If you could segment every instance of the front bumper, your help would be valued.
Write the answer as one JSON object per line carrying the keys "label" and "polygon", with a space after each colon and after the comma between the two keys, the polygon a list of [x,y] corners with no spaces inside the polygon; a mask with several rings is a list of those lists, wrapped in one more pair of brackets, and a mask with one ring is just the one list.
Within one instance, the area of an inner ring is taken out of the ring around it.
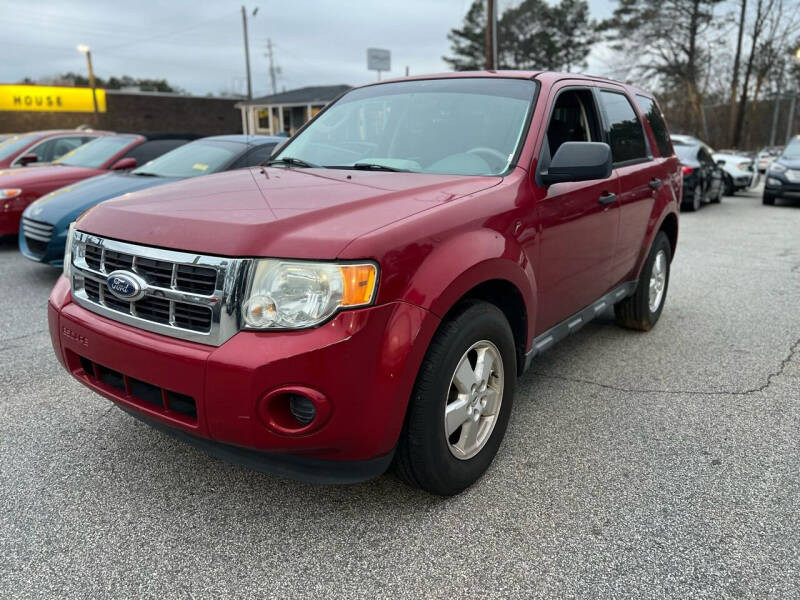
{"label": "front bumper", "polygon": [[[294,332],[240,332],[221,346],[213,347],[146,332],[92,313],[72,302],[66,278],[60,277],[49,299],[48,316],[51,338],[58,358],[72,375],[88,387],[117,403],[120,407],[230,459],[243,456],[246,463],[277,474],[318,481],[355,481],[379,475],[387,466],[397,441],[416,374],[439,319],[418,306],[400,302],[343,312],[320,328]],[[284,386],[311,389],[327,401],[325,420],[295,433],[277,429],[268,417],[271,405],[264,403]],[[191,399],[194,412],[184,410]]]}
{"label": "front bumper", "polygon": [[[766,177],[764,193],[777,198],[796,199],[800,199],[800,181],[790,181],[785,172],[780,173],[768,172]],[[776,186],[776,182],[780,182]]]}
{"label": "front bumper", "polygon": [[68,230],[55,228],[52,236],[49,242],[45,243],[39,243],[35,249],[30,246],[21,226],[18,235],[18,245],[22,255],[31,260],[44,263],[56,267],[62,268],[67,234]]}

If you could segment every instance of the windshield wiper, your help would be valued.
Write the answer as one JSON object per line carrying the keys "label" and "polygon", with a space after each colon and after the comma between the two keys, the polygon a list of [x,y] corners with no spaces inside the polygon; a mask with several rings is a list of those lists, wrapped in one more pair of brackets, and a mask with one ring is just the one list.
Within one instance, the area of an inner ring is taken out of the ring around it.
{"label": "windshield wiper", "polygon": [[137,176],[150,177],[159,177],[159,175],[155,173],[149,172],[133,172],[132,174]]}
{"label": "windshield wiper", "polygon": [[367,170],[397,172],[411,172],[411,170],[392,167],[383,164],[359,162],[352,165],[325,165],[325,168],[332,169],[344,169]]}
{"label": "windshield wiper", "polygon": [[263,164],[267,166],[278,164],[283,164],[288,166],[292,166],[304,168],[319,168],[320,166],[297,158],[291,157],[283,157],[270,160]]}

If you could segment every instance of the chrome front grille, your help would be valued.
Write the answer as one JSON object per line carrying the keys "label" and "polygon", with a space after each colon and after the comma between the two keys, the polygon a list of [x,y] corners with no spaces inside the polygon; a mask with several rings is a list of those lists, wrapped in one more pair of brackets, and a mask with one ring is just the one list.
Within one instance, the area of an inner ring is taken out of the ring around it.
{"label": "chrome front grille", "polygon": [[[222,344],[240,329],[238,306],[246,271],[252,260],[200,255],[131,244],[103,238],[75,231],[72,253],[72,294],[75,301],[87,309],[112,319],[137,327],[165,335],[217,346]],[[144,297],[134,301],[120,298],[111,293],[106,285],[107,276],[115,271],[126,271],[137,275],[146,282]]]}
{"label": "chrome front grille", "polygon": [[44,254],[52,237],[54,225],[24,217],[22,219],[22,228],[26,243],[30,251],[39,255]]}

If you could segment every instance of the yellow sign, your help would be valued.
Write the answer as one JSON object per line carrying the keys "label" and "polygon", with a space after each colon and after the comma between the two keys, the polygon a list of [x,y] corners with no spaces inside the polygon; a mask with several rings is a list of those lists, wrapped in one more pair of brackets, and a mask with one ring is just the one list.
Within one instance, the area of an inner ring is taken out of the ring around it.
{"label": "yellow sign", "polygon": [[[31,111],[54,112],[94,112],[94,106],[91,88],[45,86],[33,85],[10,85],[0,84],[0,111]],[[104,89],[95,89],[98,112],[106,112],[106,95]]]}

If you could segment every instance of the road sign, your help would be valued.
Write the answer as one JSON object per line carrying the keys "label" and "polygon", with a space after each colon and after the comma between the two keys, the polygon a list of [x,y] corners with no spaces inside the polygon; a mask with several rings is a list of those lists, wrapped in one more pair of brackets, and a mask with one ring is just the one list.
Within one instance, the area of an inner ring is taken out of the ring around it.
{"label": "road sign", "polygon": [[385,71],[391,71],[391,52],[385,49],[371,48],[367,48],[367,64],[368,70]]}

